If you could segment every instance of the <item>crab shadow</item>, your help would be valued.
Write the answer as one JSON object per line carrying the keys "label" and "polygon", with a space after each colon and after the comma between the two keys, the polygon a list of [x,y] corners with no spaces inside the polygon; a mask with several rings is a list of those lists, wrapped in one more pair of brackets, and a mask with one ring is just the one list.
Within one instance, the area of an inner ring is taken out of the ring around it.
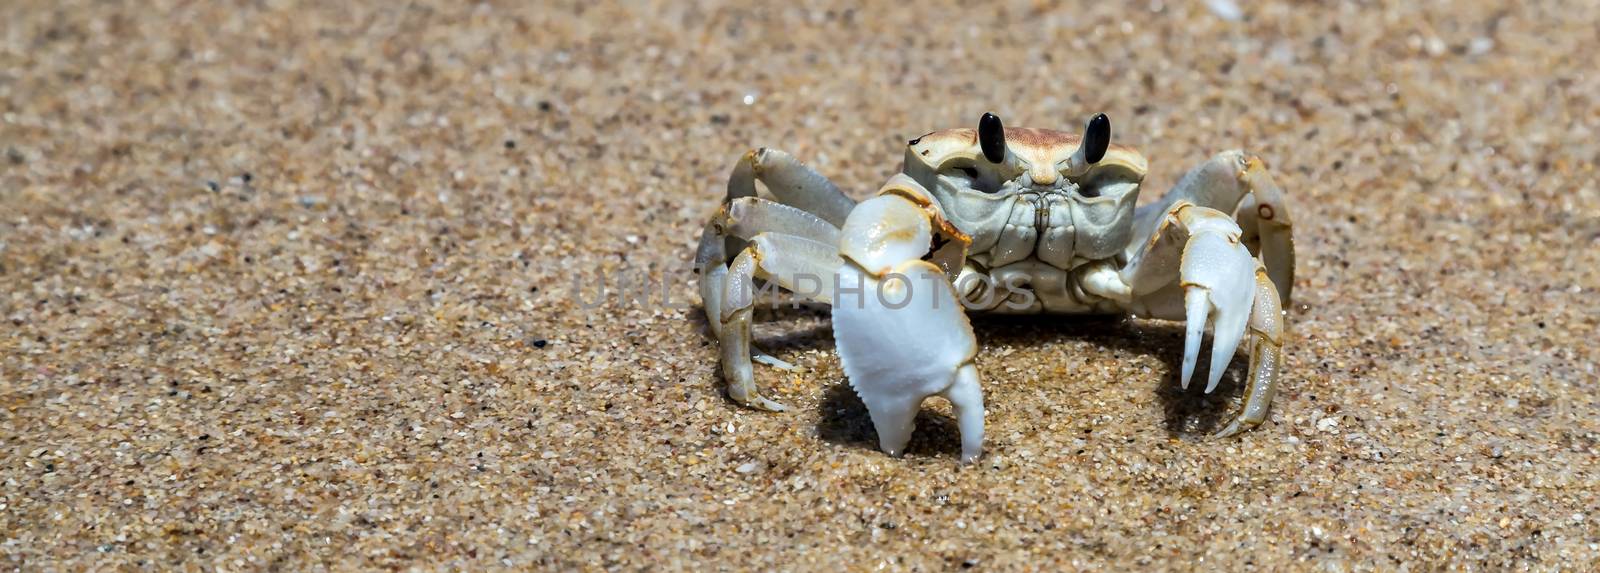
{"label": "crab shadow", "polygon": [[[832,334],[830,321],[831,309],[827,304],[803,301],[756,305],[752,317],[753,333],[751,343],[756,347],[775,354],[831,347]],[[718,342],[711,329],[703,307],[696,306],[690,314],[691,320],[707,343],[714,345]]]}
{"label": "crab shadow", "polygon": [[[1181,386],[1181,370],[1186,328],[1182,322],[1139,320],[1118,316],[1060,317],[1044,316],[1006,317],[986,316],[973,320],[981,345],[1030,346],[1046,341],[1067,342],[1086,342],[1114,352],[1125,352],[1155,357],[1162,365],[1164,374],[1148,383],[1162,410],[1162,426],[1170,437],[1186,440],[1202,439],[1219,430],[1230,421],[1234,410],[1230,405],[1237,403],[1244,393],[1248,359],[1236,353],[1216,389],[1208,394],[1204,389],[1211,366],[1210,353],[1211,336],[1209,332],[1201,348],[1189,389]],[[1067,385],[1082,383],[1069,375],[1063,378],[1049,380],[1043,383]]]}
{"label": "crab shadow", "polygon": [[[1027,346],[1052,341],[1085,341],[1105,348],[1155,356],[1164,364],[1167,374],[1151,382],[1163,413],[1162,427],[1172,437],[1185,440],[1198,440],[1220,429],[1228,422],[1244,389],[1244,359],[1236,356],[1215,392],[1205,394],[1203,377],[1209,370],[1209,346],[1203,347],[1196,369],[1196,379],[1187,390],[1181,387],[1181,359],[1184,342],[1184,326],[1180,323],[1129,320],[1120,317],[974,316],[972,322],[980,347]],[[818,436],[828,442],[877,450],[877,436],[866,408],[845,379],[830,383],[819,406]],[[948,415],[925,406],[916,419],[916,428],[906,452],[908,456],[957,456],[961,448],[958,422]],[[1046,383],[1072,384],[1076,381],[1064,378]]]}
{"label": "crab shadow", "polygon": [[[834,444],[873,450],[879,450],[877,434],[866,407],[846,380],[838,380],[828,386],[818,408],[820,416],[816,426],[817,435],[823,440]],[[941,412],[925,407],[920,410],[915,419],[915,431],[906,447],[905,456],[915,457],[960,456],[960,433],[956,420]]]}
{"label": "crab shadow", "polygon": [[[1184,348],[1184,325],[1180,322],[1140,320],[1109,316],[1011,316],[975,315],[970,318],[981,349],[1005,346],[1031,346],[1049,342],[1087,342],[1106,349],[1154,356],[1165,366],[1165,374],[1150,384],[1163,412],[1162,426],[1170,437],[1185,440],[1199,440],[1220,429],[1230,420],[1245,389],[1246,358],[1236,355],[1214,393],[1204,393],[1206,373],[1210,371],[1209,333],[1195,368],[1195,379],[1187,390],[1181,387],[1181,359]],[[877,450],[879,441],[869,413],[847,380],[840,378],[827,383],[818,406],[817,434],[822,440],[835,444]],[[827,305],[802,305],[799,309],[783,305],[756,315],[756,323],[813,322],[808,328],[790,328],[777,336],[756,336],[755,345],[774,353],[824,348],[833,343]],[[961,447],[957,420],[937,409],[925,407],[919,412],[906,455],[914,457],[958,456]],[[1071,378],[1044,382],[1051,384],[1076,384]]]}

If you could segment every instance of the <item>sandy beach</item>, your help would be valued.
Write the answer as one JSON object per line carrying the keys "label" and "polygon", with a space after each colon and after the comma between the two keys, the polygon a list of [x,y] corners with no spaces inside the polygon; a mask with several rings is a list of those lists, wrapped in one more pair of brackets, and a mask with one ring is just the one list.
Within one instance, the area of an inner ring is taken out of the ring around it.
{"label": "sandy beach", "polygon": [[[74,0],[0,5],[0,570],[1224,570],[1592,570],[1600,565],[1600,174],[1599,4],[1591,2],[1309,3],[1202,1],[830,4],[803,7],[724,2],[99,3]],[[825,306],[760,311],[755,342],[801,370],[756,369],[756,383],[788,413],[743,409],[727,397],[690,268],[697,240],[739,155],[757,146],[785,149],[863,199],[899,168],[907,140],[937,129],[972,126],[991,110],[1011,125],[1074,130],[1099,111],[1151,162],[1141,201],[1158,199],[1185,171],[1226,148],[1260,153],[1290,197],[1298,256],[1284,379],[1269,422],[1235,439],[1206,439],[1241,407],[1244,356],[1213,395],[1178,386],[1183,324],[1118,318],[974,318],[987,410],[987,455],[964,466],[949,405],[930,400],[905,457],[886,457],[839,364]],[[656,285],[657,300],[631,302],[615,290],[623,277]]]}

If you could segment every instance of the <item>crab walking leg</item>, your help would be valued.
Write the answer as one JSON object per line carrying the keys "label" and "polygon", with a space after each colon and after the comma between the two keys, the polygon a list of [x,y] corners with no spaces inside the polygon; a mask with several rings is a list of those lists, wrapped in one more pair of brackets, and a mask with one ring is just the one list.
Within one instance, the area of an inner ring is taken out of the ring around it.
{"label": "crab walking leg", "polygon": [[1279,298],[1286,306],[1291,300],[1295,260],[1290,211],[1282,190],[1266,169],[1264,163],[1258,157],[1250,156],[1246,158],[1246,169],[1240,180],[1250,191],[1234,215],[1245,232],[1245,242],[1264,264],[1268,277],[1275,286]]}
{"label": "crab walking leg", "polygon": [[1253,255],[1259,256],[1279,291],[1280,299],[1287,305],[1292,291],[1295,260],[1290,212],[1285,195],[1259,158],[1236,149],[1220,153],[1186,173],[1173,188],[1157,202],[1140,207],[1135,214],[1135,236],[1148,236],[1156,231],[1166,214],[1181,200],[1233,215],[1242,231],[1242,240]]}
{"label": "crab walking leg", "polygon": [[[695,269],[700,273],[699,288],[704,312],[713,334],[720,341],[725,339],[722,320],[723,299],[728,272],[726,257],[727,244],[732,240],[738,240],[741,251],[746,245],[743,241],[725,234],[724,227],[715,220],[704,229],[697,251]],[[753,360],[784,370],[796,371],[797,367],[751,346],[749,350]]]}
{"label": "crab walking leg", "polygon": [[756,196],[755,181],[760,180],[781,203],[812,213],[836,227],[843,224],[856,203],[824,176],[780,150],[762,148],[746,152],[737,163],[727,185],[727,200]]}
{"label": "crab walking leg", "polygon": [[[1185,319],[1186,337],[1180,381],[1186,389],[1191,379],[1206,326],[1212,329],[1212,361],[1206,389],[1208,393],[1215,389],[1244,335],[1258,297],[1257,262],[1240,242],[1242,232],[1232,218],[1216,210],[1181,201],[1172,206],[1152,235],[1122,271],[1123,282],[1130,288],[1124,295],[1137,315],[1168,319]],[[1251,370],[1257,372],[1259,355],[1252,353]],[[1170,299],[1182,296],[1181,306]]]}
{"label": "crab walking leg", "polygon": [[1257,265],[1255,297],[1247,332],[1251,338],[1250,363],[1250,373],[1248,383],[1248,393],[1242,412],[1223,429],[1214,435],[1219,438],[1231,436],[1255,427],[1266,420],[1275,394],[1279,375],[1283,367],[1283,315],[1277,289],[1263,267]]}
{"label": "crab walking leg", "polygon": [[757,197],[741,197],[728,202],[717,214],[728,234],[746,239],[763,232],[773,232],[797,236],[828,245],[838,245],[840,229],[815,215],[798,208]]}
{"label": "crab walking leg", "polygon": [[[741,251],[747,247],[746,239],[758,232],[775,230],[831,244],[837,241],[837,226],[842,224],[855,203],[825,177],[781,151],[762,148],[749,151],[741,157],[730,176],[723,205],[716,218],[703,235],[697,255],[696,268],[702,269],[701,287],[703,303],[709,317],[719,316],[720,300],[725,275],[706,264],[714,258],[717,266],[725,264],[726,253]],[[754,361],[793,371],[795,366],[752,347]],[[761,180],[779,200],[778,206],[791,208],[794,213],[772,207],[773,202],[758,198],[755,183]],[[810,214],[831,229],[824,228],[793,213]],[[731,216],[742,224],[736,228],[725,222],[719,226],[718,222]],[[711,318],[713,332],[722,338],[718,319]],[[749,217],[740,217],[739,209],[748,211]],[[763,228],[769,224],[774,225],[772,229]]]}
{"label": "crab walking leg", "polygon": [[878,433],[882,451],[901,456],[913,430],[915,417],[924,399],[937,395],[949,399],[958,411],[963,461],[973,461],[982,454],[983,405],[974,358],[977,348],[971,327],[942,268],[919,258],[929,250],[933,230],[927,211],[904,196],[885,194],[861,203],[843,227],[840,253],[845,259],[838,272],[833,305],[833,328],[839,355],[849,381],[867,408]]}
{"label": "crab walking leg", "polygon": [[833,247],[803,238],[775,233],[762,233],[751,238],[749,245],[728,267],[719,306],[721,361],[730,397],[742,404],[763,410],[780,411],[785,409],[782,405],[760,396],[754,384],[751,360],[750,330],[756,290],[754,284],[757,279],[772,281],[786,289],[795,290],[797,280],[802,277],[815,277],[819,280],[830,280],[840,263]]}
{"label": "crab walking leg", "polygon": [[[747,245],[746,240],[761,232],[773,232],[797,236],[829,245],[837,244],[839,232],[837,228],[816,216],[800,209],[756,197],[743,197],[727,202],[721,207],[703,232],[696,259],[696,268],[702,270],[701,287],[702,300],[714,334],[721,338],[720,320],[726,272],[724,268],[730,236],[736,238],[741,251]],[[793,365],[752,348],[753,360],[786,370],[797,369]],[[822,294],[822,277],[818,276],[814,285],[816,289],[805,294]]]}

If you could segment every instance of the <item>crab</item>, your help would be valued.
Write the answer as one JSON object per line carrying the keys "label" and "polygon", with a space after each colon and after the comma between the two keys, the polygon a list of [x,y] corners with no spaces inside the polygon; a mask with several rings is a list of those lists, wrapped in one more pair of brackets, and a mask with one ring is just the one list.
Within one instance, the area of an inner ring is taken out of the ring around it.
{"label": "crab", "polygon": [[[785,407],[761,395],[754,383],[753,362],[792,370],[793,366],[751,345],[752,311],[757,295],[770,284],[830,305],[837,352],[851,385],[866,406],[883,451],[897,457],[905,450],[924,399],[937,395],[951,402],[960,434],[962,460],[968,463],[982,455],[985,411],[975,357],[979,349],[966,312],[1127,315],[1186,322],[1180,382],[1188,388],[1207,329],[1211,332],[1210,370],[1205,391],[1214,391],[1244,338],[1248,336],[1248,378],[1243,410],[1213,436],[1229,437],[1264,423],[1283,372],[1284,308],[1290,299],[1294,268],[1292,225],[1284,194],[1258,157],[1239,150],[1221,152],[1189,171],[1158,202],[1136,205],[1148,162],[1136,149],[1111,143],[1111,125],[1104,113],[1088,118],[1082,133],[1007,127],[992,113],[983,115],[976,127],[936,131],[908,141],[902,168],[871,198],[857,203],[826,178],[780,150],[761,148],[743,154],[730,176],[726,197],[702,234],[695,258],[703,307],[720,346],[721,368],[731,400],[759,410],[782,411]],[[763,183],[772,198],[759,197],[755,182]]]}

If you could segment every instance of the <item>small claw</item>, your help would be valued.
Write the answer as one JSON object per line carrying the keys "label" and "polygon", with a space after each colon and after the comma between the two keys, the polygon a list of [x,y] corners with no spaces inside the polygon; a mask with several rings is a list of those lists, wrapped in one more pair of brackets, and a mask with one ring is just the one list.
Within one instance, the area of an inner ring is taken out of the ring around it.
{"label": "small claw", "polygon": [[1185,295],[1186,305],[1186,336],[1181,375],[1181,385],[1183,389],[1187,389],[1195,367],[1209,314],[1210,306],[1208,291],[1200,287],[1187,287]]}
{"label": "small claw", "polygon": [[1181,378],[1181,385],[1186,390],[1193,376],[1205,330],[1208,325],[1212,327],[1212,347],[1210,371],[1205,391],[1208,395],[1215,390],[1231,362],[1245,331],[1245,325],[1250,313],[1249,301],[1245,301],[1243,308],[1226,299],[1239,297],[1220,296],[1205,287],[1191,286],[1186,288],[1186,335]]}

